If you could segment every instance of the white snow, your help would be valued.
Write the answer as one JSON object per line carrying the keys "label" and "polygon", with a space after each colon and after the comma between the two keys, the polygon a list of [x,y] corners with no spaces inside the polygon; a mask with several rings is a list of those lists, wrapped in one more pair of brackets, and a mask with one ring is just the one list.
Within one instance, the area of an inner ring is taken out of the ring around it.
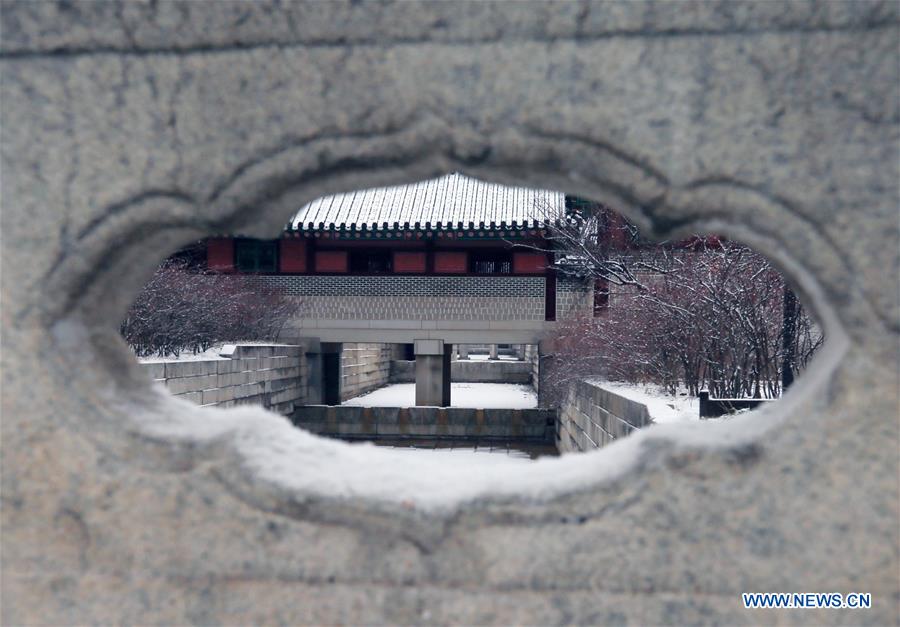
{"label": "white snow", "polygon": [[[452,382],[451,387],[451,406],[458,407],[487,409],[492,408],[524,409],[537,407],[537,396],[529,385],[492,383],[472,383]],[[410,383],[392,384],[346,401],[342,405],[376,407],[408,407],[415,406],[415,383]]]}
{"label": "white snow", "polygon": [[426,449],[410,447],[391,447],[391,449],[411,455],[437,454],[444,456],[447,461],[456,464],[467,464],[471,462],[501,465],[507,463],[526,464],[534,462],[526,453],[519,451],[509,451],[497,449],[481,448],[440,448]]}
{"label": "white snow", "polygon": [[[491,360],[489,353],[468,353],[468,361],[522,361],[515,355],[499,354],[496,360]],[[457,360],[460,361],[467,361],[465,360]]]}
{"label": "white snow", "polygon": [[631,384],[601,380],[594,380],[598,384],[610,391],[635,401],[646,405],[649,413],[654,422],[660,424],[699,421],[699,398],[681,394],[673,396],[655,385],[649,385]]}
{"label": "white snow", "polygon": [[[223,409],[198,407],[169,395],[161,385],[154,386],[159,397],[140,406],[122,405],[122,410],[139,416],[139,430],[152,436],[232,447],[246,472],[260,480],[302,494],[314,494],[336,499],[359,499],[394,503],[405,507],[440,512],[478,498],[515,496],[528,499],[544,499],[615,479],[631,471],[647,439],[663,439],[682,447],[728,446],[754,439],[770,427],[778,415],[767,411],[748,420],[735,419],[716,424],[654,425],[592,452],[540,458],[530,463],[500,463],[500,456],[471,454],[461,464],[454,455],[414,455],[403,449],[382,448],[370,443],[348,443],[319,437],[292,426],[286,418],[257,407]],[[118,400],[111,390],[109,404]]]}
{"label": "white snow", "polygon": [[140,363],[153,363],[220,360],[229,359],[229,356],[223,356],[223,353],[231,354],[236,346],[241,345],[268,346],[276,346],[283,345],[278,343],[259,341],[240,341],[236,342],[217,344],[204,351],[197,353],[193,353],[189,351],[183,351],[177,356],[158,357],[154,356],[150,357],[141,357],[137,358]]}
{"label": "white snow", "polygon": [[156,357],[141,357],[137,359],[141,363],[154,363],[175,362],[224,360],[229,358],[220,356],[220,353],[226,345],[220,344],[199,353],[193,353],[189,351],[180,352],[178,356]]}
{"label": "white snow", "polygon": [[[837,322],[827,326],[830,339],[808,370],[779,402],[714,424],[710,420],[654,425],[592,452],[543,457],[529,464],[496,464],[488,460],[493,456],[473,457],[468,463],[458,464],[441,455],[410,455],[400,450],[326,439],[293,427],[286,418],[257,407],[203,408],[170,395],[161,384],[125,397],[120,388],[109,383],[97,389],[106,405],[133,419],[130,428],[147,436],[189,443],[198,447],[213,445],[234,451],[234,455],[211,456],[209,464],[238,463],[254,480],[255,489],[229,482],[233,490],[264,489],[260,483],[270,483],[275,489],[293,491],[291,498],[301,500],[306,494],[338,500],[388,503],[428,511],[451,511],[465,502],[486,498],[548,499],[614,481],[631,473],[639,463],[663,466],[667,457],[683,451],[720,450],[763,440],[822,392],[851,343]],[[63,355],[78,354],[91,343],[83,324],[66,319],[53,325],[51,334]],[[651,443],[666,443],[668,452],[665,456],[643,454]]]}
{"label": "white snow", "polygon": [[[441,177],[407,185],[363,190],[318,198],[302,207],[291,220],[294,229],[305,228],[311,223],[315,225],[367,225],[381,230],[385,222],[392,228],[394,224],[419,223],[466,225],[473,221],[475,226],[515,222],[520,225],[526,222],[560,217],[564,214],[565,198],[561,192],[507,186],[478,180],[458,173],[453,173]],[[472,202],[472,198],[478,198],[480,202]]]}

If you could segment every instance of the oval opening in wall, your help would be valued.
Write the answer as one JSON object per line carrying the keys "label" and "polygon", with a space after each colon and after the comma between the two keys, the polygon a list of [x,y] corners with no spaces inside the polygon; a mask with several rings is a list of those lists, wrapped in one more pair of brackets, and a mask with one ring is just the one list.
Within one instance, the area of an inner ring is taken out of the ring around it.
{"label": "oval opening in wall", "polygon": [[[478,472],[517,473],[537,459],[598,449],[660,424],[700,427],[733,420],[779,399],[805,369],[824,341],[823,330],[787,281],[765,256],[722,234],[684,234],[666,241],[652,241],[612,207],[563,193],[503,186],[455,173],[419,183],[319,198],[297,209],[278,236],[263,240],[226,232],[185,246],[165,260],[133,303],[120,329],[146,372],[178,398],[206,408],[262,407],[289,419],[291,429],[392,450],[392,464],[426,464],[430,476],[474,463]],[[337,449],[352,457],[370,448]],[[498,486],[491,482],[473,493],[485,494]],[[260,447],[265,437],[247,434]]]}

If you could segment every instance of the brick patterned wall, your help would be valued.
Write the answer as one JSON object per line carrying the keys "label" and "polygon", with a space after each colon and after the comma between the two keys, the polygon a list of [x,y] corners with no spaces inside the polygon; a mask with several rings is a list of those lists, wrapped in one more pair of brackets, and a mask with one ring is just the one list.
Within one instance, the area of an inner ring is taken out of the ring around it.
{"label": "brick patterned wall", "polygon": [[164,384],[173,395],[203,406],[230,407],[245,404],[259,405],[287,416],[306,401],[307,364],[305,358],[305,345],[238,345],[231,358],[218,360],[149,362],[140,364],[156,381]]}
{"label": "brick patterned wall", "polygon": [[579,310],[589,314],[593,312],[593,295],[592,282],[578,280],[566,277],[559,277],[557,281],[557,297],[556,310],[557,320],[562,320]]}
{"label": "brick patterned wall", "polygon": [[544,277],[486,276],[447,277],[443,276],[401,276],[383,275],[371,276],[349,275],[345,276],[305,275],[261,275],[250,278],[283,288],[289,295],[304,296],[343,296],[347,295],[400,297],[407,296],[448,297],[493,297],[498,296],[536,298],[544,299]]}
{"label": "brick patterned wall", "polygon": [[350,320],[446,320],[479,321],[506,320],[539,321],[544,319],[543,299],[454,297],[433,298],[427,297],[408,298],[386,297],[305,297],[300,317],[308,318]]}
{"label": "brick patterned wall", "polygon": [[544,277],[423,277],[401,276],[284,276],[272,275],[255,277],[259,281],[283,288],[288,294],[302,297],[304,302],[300,317],[325,319],[420,320],[512,320],[539,321],[544,319]]}
{"label": "brick patterned wall", "polygon": [[[544,321],[545,278],[541,277],[493,276],[436,277],[432,276],[336,276],[263,275],[251,279],[284,289],[288,295],[303,297],[304,304],[299,317],[309,318],[350,320],[359,319],[384,320],[505,320]],[[557,280],[557,320],[563,319],[578,309],[591,313],[593,305],[593,293],[590,282],[561,277]]]}

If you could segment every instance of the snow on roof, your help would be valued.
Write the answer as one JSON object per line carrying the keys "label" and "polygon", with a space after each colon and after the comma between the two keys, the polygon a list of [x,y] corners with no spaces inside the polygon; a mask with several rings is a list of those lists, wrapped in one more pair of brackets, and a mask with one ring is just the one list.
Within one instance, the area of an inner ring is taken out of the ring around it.
{"label": "snow on roof", "polygon": [[338,229],[342,228],[393,229],[430,225],[435,228],[465,228],[471,225],[482,228],[494,226],[520,227],[561,217],[565,210],[565,195],[559,192],[506,186],[482,181],[456,173],[438,178],[402,186],[364,190],[319,198],[302,207],[291,220],[290,227],[295,230]]}

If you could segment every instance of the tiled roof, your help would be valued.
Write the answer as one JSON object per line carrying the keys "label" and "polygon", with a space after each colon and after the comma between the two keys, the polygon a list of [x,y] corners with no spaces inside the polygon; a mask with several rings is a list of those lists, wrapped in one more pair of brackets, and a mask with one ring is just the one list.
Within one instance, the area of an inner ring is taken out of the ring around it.
{"label": "tiled roof", "polygon": [[294,230],[357,229],[395,229],[424,228],[468,228],[470,224],[477,228],[523,228],[548,221],[554,221],[565,213],[565,195],[559,192],[505,186],[481,181],[454,173],[439,178],[401,186],[365,190],[319,198],[300,209],[288,225]]}

